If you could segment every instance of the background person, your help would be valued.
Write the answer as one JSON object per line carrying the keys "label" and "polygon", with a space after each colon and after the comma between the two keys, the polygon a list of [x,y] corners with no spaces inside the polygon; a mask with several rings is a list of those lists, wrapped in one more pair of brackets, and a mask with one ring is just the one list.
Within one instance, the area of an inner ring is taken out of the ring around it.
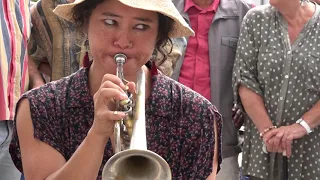
{"label": "background person", "polygon": [[53,12],[54,8],[61,4],[65,4],[73,2],[75,0],[39,0],[35,5],[30,8],[32,25],[33,23],[29,45],[29,56],[31,65],[29,69],[30,81],[30,88],[38,87],[53,80],[57,80],[69,75],[79,70],[83,63],[79,61],[84,58],[86,52],[86,48],[84,44],[86,39],[84,32],[78,29],[74,23],[65,20],[59,17]]}
{"label": "background person", "polygon": [[[172,0],[181,14],[195,32],[195,36],[188,38],[187,43],[183,47],[182,55],[179,56],[171,77],[199,93],[216,105],[223,117],[222,148],[222,155],[223,159],[220,172],[217,177],[218,180],[239,180],[239,174],[238,155],[241,151],[238,140],[238,129],[241,127],[242,115],[238,108],[233,108],[232,75],[232,71],[240,28],[242,20],[246,12],[253,6],[245,1],[239,0]],[[239,125],[236,128],[235,124]]]}
{"label": "background person", "polygon": [[[320,70],[319,66],[320,62],[320,38],[319,34],[320,9],[318,5],[309,1],[291,0],[270,0],[270,5],[263,5],[249,11],[243,22],[239,42],[234,70],[234,89],[246,112],[242,163],[244,175],[249,175],[251,179],[279,180],[283,178],[284,173],[288,171],[289,179],[307,180],[320,178],[319,149],[320,144],[315,140],[319,138],[320,110],[319,94],[320,86],[319,76]],[[288,169],[283,169],[283,154],[288,157]]]}
{"label": "background person", "polygon": [[16,168],[13,163],[9,153],[9,146],[12,136],[13,120],[15,112],[15,106],[21,94],[27,90],[28,84],[28,60],[26,52],[28,38],[30,33],[29,0],[0,0],[0,79],[0,180],[20,180],[21,174]]}

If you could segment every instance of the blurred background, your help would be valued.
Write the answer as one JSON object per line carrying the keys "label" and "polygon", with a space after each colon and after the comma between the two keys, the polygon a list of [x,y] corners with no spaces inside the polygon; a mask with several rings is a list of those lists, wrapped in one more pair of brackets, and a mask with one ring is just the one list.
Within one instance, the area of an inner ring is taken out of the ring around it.
{"label": "blurred background", "polygon": [[253,0],[254,4],[257,5],[261,5],[269,3],[269,0]]}
{"label": "blurred background", "polygon": [[[255,5],[260,5],[269,3],[269,0],[253,0],[253,1]],[[32,5],[39,0],[31,0],[31,3],[30,4]]]}

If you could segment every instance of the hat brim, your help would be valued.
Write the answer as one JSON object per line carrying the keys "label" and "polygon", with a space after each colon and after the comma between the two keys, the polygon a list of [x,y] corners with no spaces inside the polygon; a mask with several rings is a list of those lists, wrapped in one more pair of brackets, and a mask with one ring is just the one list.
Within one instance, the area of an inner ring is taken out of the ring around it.
{"label": "hat brim", "polygon": [[[156,12],[160,13],[170,18],[174,21],[172,29],[169,33],[169,37],[171,38],[175,38],[189,36],[193,36],[194,32],[189,26],[183,18],[175,7],[171,0],[147,0],[150,3],[146,4],[146,0],[118,0],[122,3],[133,8]],[[68,21],[73,22],[74,22],[72,11],[73,8],[77,5],[85,1],[86,0],[77,0],[72,3],[67,4],[59,5],[54,9],[54,13],[60,17]]]}

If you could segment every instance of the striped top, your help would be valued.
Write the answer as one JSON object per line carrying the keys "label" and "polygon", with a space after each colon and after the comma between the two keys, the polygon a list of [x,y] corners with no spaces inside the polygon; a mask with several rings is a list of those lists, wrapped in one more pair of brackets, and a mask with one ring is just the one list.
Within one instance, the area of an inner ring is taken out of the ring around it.
{"label": "striped top", "polygon": [[52,69],[51,80],[56,80],[69,75],[77,71],[81,66],[81,62],[78,61],[84,57],[86,50],[84,43],[86,39],[86,36],[81,29],[77,28],[74,23],[69,22],[59,17],[53,13],[54,8],[59,5],[68,3],[67,0],[39,0],[30,10],[31,14],[32,28],[29,45],[29,53],[36,64],[40,64],[41,62],[48,63]]}
{"label": "striped top", "polygon": [[12,120],[14,116],[15,109],[15,105],[19,98],[22,93],[27,90],[28,84],[28,60],[26,51],[27,43],[28,38],[30,33],[30,21],[29,4],[29,0],[0,0],[0,76],[0,120]]}

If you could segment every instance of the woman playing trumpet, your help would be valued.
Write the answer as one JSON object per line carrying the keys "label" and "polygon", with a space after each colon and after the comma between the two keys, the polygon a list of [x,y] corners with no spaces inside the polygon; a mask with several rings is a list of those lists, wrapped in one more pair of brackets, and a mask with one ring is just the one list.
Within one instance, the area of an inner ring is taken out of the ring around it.
{"label": "woman playing trumpet", "polygon": [[[128,99],[127,91],[135,94],[135,82],[138,71],[143,70],[146,75],[145,89],[146,95],[146,126],[148,149],[158,154],[167,161],[171,169],[173,179],[204,179],[209,176],[212,171],[213,157],[214,153],[218,154],[219,149],[214,147],[215,143],[220,145],[220,138],[215,138],[215,134],[220,134],[221,126],[221,118],[215,107],[201,96],[189,89],[161,74],[152,63],[154,54],[159,53],[166,55],[163,46],[172,38],[192,35],[193,31],[186,24],[170,0],[77,0],[73,3],[59,6],[55,9],[55,13],[61,17],[75,22],[83,28],[87,34],[90,50],[93,60],[91,64],[72,75],[30,91],[23,95],[18,105],[15,134],[10,148],[10,152],[17,167],[22,171],[26,178],[34,180],[43,179],[101,179],[102,168],[108,159],[113,156],[113,134],[115,121],[127,117],[127,113],[115,110],[115,101]],[[117,65],[113,57],[119,53],[125,54],[127,59],[123,66],[123,73],[129,83],[125,84],[116,74]]]}

